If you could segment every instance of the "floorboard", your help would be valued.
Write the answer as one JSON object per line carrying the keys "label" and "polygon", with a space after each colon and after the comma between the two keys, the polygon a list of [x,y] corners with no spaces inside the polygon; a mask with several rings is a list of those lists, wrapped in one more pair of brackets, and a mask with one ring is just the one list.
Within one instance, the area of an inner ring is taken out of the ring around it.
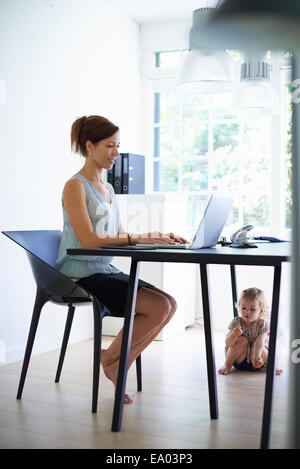
{"label": "floorboard", "polygon": [[[101,370],[99,408],[97,415],[91,413],[92,364],[93,344],[91,340],[69,346],[65,360],[60,383],[53,383],[59,354],[58,350],[32,357],[21,401],[15,398],[22,362],[0,366],[0,448],[55,449],[136,448],[168,449],[185,448],[259,448],[266,372],[239,372],[233,369],[229,376],[217,376],[220,418],[216,421],[210,420],[208,403],[204,335],[201,327],[187,328],[185,333],[166,341],[154,341],[142,355],[143,381],[143,393],[136,392],[135,366],[128,371],[127,390],[132,396],[134,403],[124,407],[122,432],[114,433],[110,431],[113,406],[113,387]],[[284,375],[275,378],[271,442],[270,448],[284,448],[287,422],[288,370],[286,364],[287,360],[284,356],[280,363],[284,370]],[[216,363],[219,367],[224,362],[224,332],[217,330],[214,334]],[[103,337],[103,347],[107,346],[113,338]]]}

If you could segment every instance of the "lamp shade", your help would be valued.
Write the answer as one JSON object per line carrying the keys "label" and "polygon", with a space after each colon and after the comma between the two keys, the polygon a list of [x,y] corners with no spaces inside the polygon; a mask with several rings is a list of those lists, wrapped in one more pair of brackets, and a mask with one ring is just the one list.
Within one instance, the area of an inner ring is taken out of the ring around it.
{"label": "lamp shade", "polygon": [[247,117],[258,117],[266,115],[277,114],[279,111],[279,101],[271,82],[271,74],[272,66],[265,61],[264,54],[254,53],[251,54],[247,53],[244,58],[245,62],[241,65],[241,82],[235,89],[233,93],[232,105],[240,112],[248,111]]}
{"label": "lamp shade", "polygon": [[193,11],[193,25],[190,31],[189,38],[189,46],[190,52],[185,56],[180,68],[176,81],[178,89],[182,91],[188,91],[204,93],[221,93],[229,91],[234,87],[234,70],[233,61],[227,53],[219,47],[215,51],[210,50],[206,51],[198,40],[198,32],[204,28],[214,12],[215,8],[201,8]]}
{"label": "lamp shade", "polygon": [[177,85],[180,91],[191,91],[203,93],[220,93],[232,90],[234,83],[234,77],[232,61],[231,57],[224,51],[212,51],[192,50],[185,56],[177,77]]}
{"label": "lamp shade", "polygon": [[278,109],[278,104],[275,98],[272,86],[269,82],[255,81],[244,81],[239,84],[233,95],[232,102],[232,107],[248,115],[246,116],[252,118],[269,115],[276,113]]}

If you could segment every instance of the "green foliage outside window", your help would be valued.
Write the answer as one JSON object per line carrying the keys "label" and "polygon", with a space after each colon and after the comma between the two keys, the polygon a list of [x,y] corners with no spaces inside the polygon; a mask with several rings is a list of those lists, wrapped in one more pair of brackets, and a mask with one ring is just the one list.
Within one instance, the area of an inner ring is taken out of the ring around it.
{"label": "green foliage outside window", "polygon": [[[179,94],[175,91],[155,92],[154,107],[154,190],[166,192],[181,192],[189,195],[188,216],[190,226],[196,226],[206,204],[209,195],[212,191],[231,192],[236,201],[228,224],[254,224],[256,228],[269,226],[270,212],[270,157],[271,127],[269,118],[251,119],[239,118],[227,102],[225,95],[218,95],[215,103],[210,95],[190,93]],[[292,87],[289,83],[285,88],[285,147],[284,151],[285,187],[285,228],[291,228],[292,154],[292,138],[291,105]],[[155,53],[155,67],[169,69],[178,67],[187,50],[170,50]],[[239,51],[226,51],[236,60],[240,60]]]}
{"label": "green foliage outside window", "polygon": [[214,143],[214,150],[222,149],[222,153],[231,153],[235,149],[236,149],[239,143],[238,141],[239,133],[239,125],[236,123],[232,124],[218,124],[214,125],[213,131]]}
{"label": "green foliage outside window", "polygon": [[285,188],[286,192],[285,201],[286,211],[286,215],[285,220],[286,228],[291,228],[292,214],[292,198],[291,194],[292,190],[292,98],[292,84],[287,84],[285,89],[286,113],[286,131],[285,136],[286,140],[285,149],[286,159],[285,157],[286,179],[286,186]]}
{"label": "green foliage outside window", "polygon": [[[155,107],[154,182],[155,190],[167,192],[176,192],[191,193],[190,203],[198,205],[197,201],[200,195],[207,200],[209,192],[214,191],[231,192],[235,198],[240,199],[240,194],[244,194],[243,207],[239,209],[235,208],[235,214],[231,221],[242,223],[253,223],[256,227],[269,225],[269,198],[268,194],[269,182],[269,119],[264,119],[247,123],[241,122],[231,110],[225,107],[212,107],[208,96],[199,94],[190,93],[180,94],[173,92],[156,93]],[[191,209],[190,214],[195,212]]]}

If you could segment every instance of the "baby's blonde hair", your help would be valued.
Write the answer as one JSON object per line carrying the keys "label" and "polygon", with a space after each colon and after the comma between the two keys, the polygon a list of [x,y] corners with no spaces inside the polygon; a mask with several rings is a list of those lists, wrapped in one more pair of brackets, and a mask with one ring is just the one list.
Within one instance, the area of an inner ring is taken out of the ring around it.
{"label": "baby's blonde hair", "polygon": [[238,311],[240,311],[241,305],[241,303],[243,299],[256,300],[259,302],[261,310],[262,310],[262,315],[263,315],[267,312],[268,308],[264,292],[261,290],[257,288],[253,287],[254,288],[250,288],[243,290],[241,294],[237,305]]}

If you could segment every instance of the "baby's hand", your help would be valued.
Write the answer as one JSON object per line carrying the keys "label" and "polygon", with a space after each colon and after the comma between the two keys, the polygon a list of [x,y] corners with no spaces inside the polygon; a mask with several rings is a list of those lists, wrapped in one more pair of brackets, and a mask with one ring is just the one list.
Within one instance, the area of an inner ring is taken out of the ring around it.
{"label": "baby's hand", "polygon": [[234,328],[233,331],[237,337],[243,334],[243,332],[240,326],[238,326]]}

